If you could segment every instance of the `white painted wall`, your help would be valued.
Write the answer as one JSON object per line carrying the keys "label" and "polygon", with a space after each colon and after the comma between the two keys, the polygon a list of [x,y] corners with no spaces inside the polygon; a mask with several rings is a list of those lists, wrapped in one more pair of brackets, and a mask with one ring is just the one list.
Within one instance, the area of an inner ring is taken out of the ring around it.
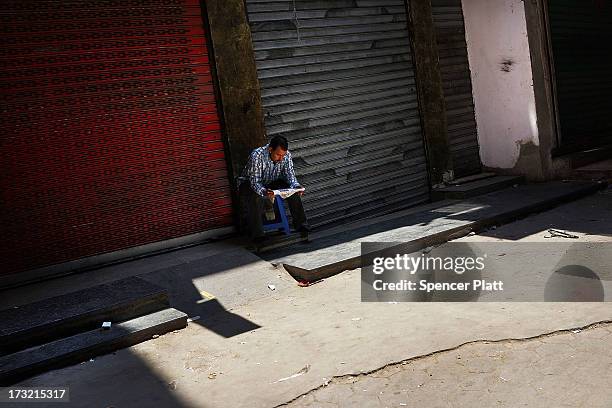
{"label": "white painted wall", "polygon": [[471,72],[481,159],[485,166],[500,168],[513,168],[519,156],[520,144],[530,142],[539,145],[532,74],[525,16],[524,5],[521,0],[462,0],[465,21],[467,45]]}

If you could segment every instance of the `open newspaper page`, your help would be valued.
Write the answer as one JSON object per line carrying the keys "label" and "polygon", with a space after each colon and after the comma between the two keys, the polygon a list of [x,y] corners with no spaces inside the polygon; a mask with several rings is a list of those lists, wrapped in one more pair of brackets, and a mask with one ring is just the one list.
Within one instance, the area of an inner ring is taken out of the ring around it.
{"label": "open newspaper page", "polygon": [[296,193],[302,192],[306,189],[302,188],[294,188],[296,189],[290,188],[285,188],[287,189],[283,189],[273,190],[275,196],[279,196],[283,198],[284,199],[289,197]]}

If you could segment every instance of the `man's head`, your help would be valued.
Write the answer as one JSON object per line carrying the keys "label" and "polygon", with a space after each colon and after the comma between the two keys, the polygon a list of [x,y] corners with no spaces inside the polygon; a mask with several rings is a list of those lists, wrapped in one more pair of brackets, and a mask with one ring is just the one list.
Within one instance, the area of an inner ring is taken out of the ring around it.
{"label": "man's head", "polygon": [[286,154],[288,150],[288,143],[287,139],[281,136],[275,136],[270,140],[268,149],[270,154],[271,161],[277,162],[282,161]]}

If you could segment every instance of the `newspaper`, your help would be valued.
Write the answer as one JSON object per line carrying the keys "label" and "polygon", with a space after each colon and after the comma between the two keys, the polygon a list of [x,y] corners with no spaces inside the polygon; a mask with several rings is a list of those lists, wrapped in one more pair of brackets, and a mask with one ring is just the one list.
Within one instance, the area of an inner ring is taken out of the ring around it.
{"label": "newspaper", "polygon": [[285,188],[287,189],[283,189],[273,190],[275,196],[279,196],[283,198],[284,199],[289,197],[296,193],[305,191],[305,189],[303,188]]}

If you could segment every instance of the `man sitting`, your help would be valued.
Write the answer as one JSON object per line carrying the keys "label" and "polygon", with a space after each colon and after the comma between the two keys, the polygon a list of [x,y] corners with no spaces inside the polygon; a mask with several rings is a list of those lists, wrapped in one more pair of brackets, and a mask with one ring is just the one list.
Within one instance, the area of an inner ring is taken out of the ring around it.
{"label": "man sitting", "polygon": [[[288,149],[288,142],[283,136],[274,136],[267,145],[257,148],[252,151],[240,178],[239,187],[241,200],[244,204],[249,206],[248,221],[251,237],[255,241],[261,241],[264,235],[262,217],[264,209],[268,212],[273,211],[274,189],[291,188],[301,188],[296,178],[290,153]],[[293,219],[294,228],[299,231],[305,236],[309,230],[301,199],[302,192],[292,195],[286,199]]]}

